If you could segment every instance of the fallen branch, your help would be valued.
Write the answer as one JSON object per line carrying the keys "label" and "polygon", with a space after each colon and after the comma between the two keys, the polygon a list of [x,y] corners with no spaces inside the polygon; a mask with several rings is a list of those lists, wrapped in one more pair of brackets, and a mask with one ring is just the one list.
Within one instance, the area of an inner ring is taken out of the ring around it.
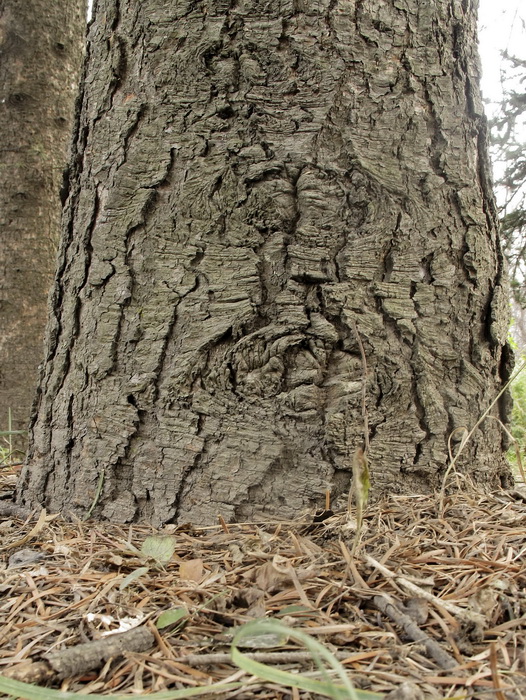
{"label": "fallen branch", "polygon": [[446,600],[441,599],[422,588],[411,581],[406,577],[395,573],[369,555],[364,552],[362,559],[382,573],[386,578],[391,579],[402,586],[416,597],[420,597],[434,604],[440,610],[441,608],[465,622],[471,623],[481,626],[484,622],[484,616],[472,610],[464,609]]}
{"label": "fallen branch", "polygon": [[117,633],[98,640],[81,644],[48,654],[45,658],[35,662],[25,662],[3,672],[3,676],[29,683],[39,683],[52,679],[60,680],[80,675],[94,669],[102,667],[108,659],[122,656],[127,652],[142,652],[152,647],[155,641],[154,636],[147,627],[141,626],[123,633]]}
{"label": "fallen branch", "polygon": [[443,669],[450,669],[458,665],[454,658],[444,650],[437,642],[432,639],[415,623],[411,617],[401,611],[396,605],[394,600],[386,594],[382,594],[373,597],[372,601],[375,607],[390,618],[394,622],[401,627],[410,639],[415,642],[423,644],[429,656],[433,658]]}
{"label": "fallen branch", "polygon": [[[292,663],[307,662],[312,661],[312,653],[309,651],[279,651],[275,652],[262,652],[244,653],[245,657],[258,662],[271,665],[283,665]],[[191,654],[178,658],[176,662],[186,664],[190,666],[197,666],[223,664],[233,664],[231,652],[216,652],[218,653],[198,654]],[[337,651],[331,653],[339,660],[346,660],[350,655],[348,651]]]}

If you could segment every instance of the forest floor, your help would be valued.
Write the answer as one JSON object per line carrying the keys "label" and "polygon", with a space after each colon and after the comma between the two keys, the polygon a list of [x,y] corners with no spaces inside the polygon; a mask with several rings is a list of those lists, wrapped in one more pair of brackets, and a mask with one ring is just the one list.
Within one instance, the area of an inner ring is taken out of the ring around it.
{"label": "forest floor", "polygon": [[[337,657],[358,692],[335,690],[332,697],[374,700],[390,692],[390,700],[417,700],[423,697],[466,697],[517,700],[526,698],[526,489],[488,494],[459,488],[440,501],[438,496],[398,496],[371,505],[366,509],[361,540],[353,556],[355,526],[347,513],[325,514],[292,522],[225,524],[207,528],[166,526],[161,532],[140,525],[120,526],[90,521],[71,523],[44,511],[25,521],[13,515],[0,518],[0,676],[84,695],[124,697],[184,697],[159,691],[193,689],[202,698],[293,700],[323,697],[304,682],[342,682],[329,671],[324,673],[309,652],[293,638],[295,630],[306,632]],[[275,630],[262,635],[249,630],[236,644],[237,666],[232,657],[231,641],[241,625],[262,618],[282,621],[291,629],[290,636]],[[11,491],[17,474],[0,468],[0,497]],[[293,672],[291,676],[265,678],[264,669]],[[216,691],[207,686],[220,681],[232,684]],[[297,678],[300,688],[287,685],[287,678]],[[52,689],[37,697],[53,699]]]}

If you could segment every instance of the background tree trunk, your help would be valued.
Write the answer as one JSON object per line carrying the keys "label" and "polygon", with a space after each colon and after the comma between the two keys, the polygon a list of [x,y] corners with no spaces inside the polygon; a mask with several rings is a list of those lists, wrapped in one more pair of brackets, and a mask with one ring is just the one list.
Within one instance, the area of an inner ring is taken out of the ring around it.
{"label": "background tree trunk", "polygon": [[[77,92],[86,25],[86,4],[84,0],[73,0],[63,3],[44,0],[0,0],[0,430],[7,428],[8,409],[12,410],[14,420],[13,429],[27,430],[37,379],[37,367],[42,358],[42,343],[47,311],[47,295],[52,282],[59,236],[60,206],[59,192],[71,137],[74,101]],[[19,447],[26,444],[26,438],[15,441]]]}
{"label": "background tree trunk", "polygon": [[[349,489],[352,452],[365,441],[361,391],[365,380],[372,492],[421,491],[437,486],[446,466],[448,438],[456,428],[472,426],[508,377],[506,294],[486,152],[486,129],[478,90],[475,1],[335,0],[300,4],[287,0],[176,2],[100,0],[91,31],[88,68],[76,141],[76,164],[66,216],[29,462],[19,500],[44,503],[52,510],[87,512],[103,479],[95,514],[115,520],[149,519],[153,523],[239,519],[290,516],[323,502],[326,487],[337,497]],[[499,422],[488,420],[476,433],[459,466],[491,487],[507,477]],[[358,341],[362,341],[367,361],[366,378]]]}

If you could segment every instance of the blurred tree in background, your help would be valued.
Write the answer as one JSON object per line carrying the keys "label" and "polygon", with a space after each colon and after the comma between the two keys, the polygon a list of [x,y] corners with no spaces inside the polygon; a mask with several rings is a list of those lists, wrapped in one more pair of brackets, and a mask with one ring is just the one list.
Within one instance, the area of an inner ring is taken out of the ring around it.
{"label": "blurred tree in background", "polygon": [[[37,0],[0,0],[0,360],[0,430],[8,427],[23,433],[13,436],[12,447],[25,451],[25,435],[35,391],[38,365],[42,358],[42,338],[46,317],[47,297],[54,270],[61,209],[59,195],[63,171],[67,161],[86,30],[86,0],[73,0],[64,4]],[[13,423],[8,426],[8,412]]]}
{"label": "blurred tree in background", "polygon": [[[516,344],[517,354],[523,354],[526,348],[526,60],[510,55],[506,50],[503,54],[503,71],[502,76],[503,96],[498,113],[491,121],[491,153],[494,166],[495,187],[500,217],[502,246],[509,264],[512,316],[511,333]],[[523,371],[512,386],[514,402],[511,432],[520,445],[524,446],[526,435],[526,376]],[[511,464],[518,467],[513,447],[508,454]]]}
{"label": "blurred tree in background", "polygon": [[[517,320],[526,320],[520,310],[526,307],[526,123],[526,60],[511,56],[504,52],[505,67],[503,77],[503,99],[500,106],[500,113],[491,121],[492,151],[495,173],[495,183],[500,215],[503,246],[509,265],[513,304],[517,307],[515,315]],[[523,341],[526,341],[526,336],[523,329]]]}

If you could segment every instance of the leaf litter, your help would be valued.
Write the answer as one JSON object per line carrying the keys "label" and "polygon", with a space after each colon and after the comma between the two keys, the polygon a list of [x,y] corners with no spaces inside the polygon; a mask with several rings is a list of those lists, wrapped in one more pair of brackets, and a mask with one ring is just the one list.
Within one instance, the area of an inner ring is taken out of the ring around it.
{"label": "leaf litter", "polygon": [[[338,684],[338,673],[320,664],[299,640],[304,632],[322,645],[342,664],[356,691],[389,694],[391,698],[468,697],[519,700],[526,697],[526,495],[520,491],[489,493],[463,491],[445,496],[441,509],[438,496],[398,496],[371,504],[364,509],[360,545],[355,544],[355,528],[347,513],[309,515],[298,521],[227,524],[219,517],[217,527],[167,526],[158,532],[146,525],[118,525],[89,521],[72,523],[43,512],[25,521],[12,514],[0,521],[0,675],[84,695],[131,697],[170,690],[200,692],[199,697],[294,700],[323,697],[314,690],[330,677]],[[240,633],[241,626],[261,619],[286,623],[258,634]],[[286,685],[287,672],[305,676],[307,685]],[[224,682],[231,685],[221,692],[207,692],[207,685]],[[263,664],[274,672],[264,680],[256,674]],[[231,651],[234,635],[240,639]],[[352,697],[341,690],[337,697]]]}

